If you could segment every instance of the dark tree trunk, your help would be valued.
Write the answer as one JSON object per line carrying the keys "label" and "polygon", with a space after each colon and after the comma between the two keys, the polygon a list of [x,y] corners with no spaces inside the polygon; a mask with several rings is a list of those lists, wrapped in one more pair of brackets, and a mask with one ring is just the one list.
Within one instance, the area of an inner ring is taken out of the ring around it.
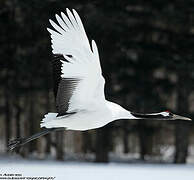
{"label": "dark tree trunk", "polygon": [[146,154],[146,133],[145,128],[146,130],[144,122],[139,122],[139,128],[138,126],[139,133],[138,131],[139,138],[140,152],[140,159],[143,160],[144,160],[144,158]]}
{"label": "dark tree trunk", "polygon": [[19,103],[19,99],[17,99],[18,101],[16,105],[15,104],[16,112],[16,118],[15,116],[16,122],[16,137],[20,137],[21,136],[20,133],[20,122],[21,112],[21,108]]}
{"label": "dark tree trunk", "polygon": [[[176,149],[174,161],[176,163],[186,163],[186,160],[188,153],[189,138],[190,126],[189,122],[182,121],[178,121],[180,122],[177,122],[175,132],[175,145]],[[186,117],[186,112],[188,112],[188,96],[189,92],[188,91],[185,87],[184,82],[185,84],[186,77],[183,75],[187,74],[185,72],[178,78],[180,78],[178,84],[178,110],[179,114],[184,115],[184,113]]]}
{"label": "dark tree trunk", "polygon": [[11,131],[10,127],[11,121],[12,112],[11,110],[10,95],[8,90],[6,87],[5,92],[5,126],[6,126],[5,130],[6,144],[6,148],[8,144],[9,139],[10,141],[10,136],[11,132],[10,129]]}
{"label": "dark tree trunk", "polygon": [[153,127],[149,127],[149,126],[145,124],[147,123],[142,121],[144,120],[140,120],[139,123],[139,127],[138,125],[139,131],[139,135],[140,151],[140,156],[141,160],[145,160],[145,155],[147,155],[152,154],[153,144],[153,139],[154,129]]}
{"label": "dark tree trunk", "polygon": [[46,137],[46,151],[45,151],[48,155],[50,153],[51,143],[52,145],[51,138],[51,134],[47,134]]}
{"label": "dark tree trunk", "polygon": [[[30,127],[29,120],[28,118],[25,118],[22,124],[21,125],[21,133],[23,137],[29,137],[31,135],[29,129],[30,131]],[[19,149],[21,156],[25,158],[26,157],[28,156],[29,150],[29,144],[31,144],[31,142],[25,145],[21,148]],[[26,94],[25,96],[24,103],[24,107],[28,108],[29,102],[29,94]],[[27,110],[25,113],[25,117],[28,117],[30,116],[28,115],[29,113]]]}
{"label": "dark tree trunk", "polygon": [[92,143],[91,136],[88,131],[86,131],[82,133],[83,139],[83,145],[82,150],[83,148],[83,153],[85,153],[85,154],[89,152],[93,152]]}
{"label": "dark tree trunk", "polygon": [[6,72],[5,79],[6,79],[4,89],[5,105],[5,134],[6,148],[10,139],[11,133],[11,127],[10,129],[12,115],[11,100],[12,97],[11,96],[12,94],[10,90],[10,84],[9,86],[10,81],[10,77],[9,72]]}
{"label": "dark tree trunk", "polygon": [[128,132],[126,131],[124,131],[123,143],[124,145],[124,152],[125,154],[129,153],[129,149],[128,140]]}
{"label": "dark tree trunk", "polygon": [[109,141],[110,137],[109,138],[110,132],[110,128],[108,126],[104,126],[106,127],[101,128],[96,131],[97,135],[96,133],[96,160],[94,161],[99,162],[107,162],[109,161],[108,156],[109,149],[110,143]]}
{"label": "dark tree trunk", "polygon": [[[16,99],[15,105],[16,113],[15,117],[16,123],[16,137],[21,137],[20,128],[20,123],[21,113],[22,111],[20,105],[20,100],[18,96]],[[16,149],[16,152],[19,153],[19,149]]]}
{"label": "dark tree trunk", "polygon": [[[36,133],[35,126],[36,125],[35,118],[35,109],[34,105],[35,107],[34,93],[32,92],[28,95],[30,95],[30,105],[28,123],[30,124],[29,131],[30,129],[30,134],[32,134]],[[37,142],[36,140],[29,143],[29,152],[32,152],[36,150]]]}
{"label": "dark tree trunk", "polygon": [[129,133],[127,128],[126,128],[128,125],[128,123],[124,122],[123,125],[124,126],[123,129],[123,141],[124,149],[124,153],[127,153],[125,154],[129,153],[129,149],[128,138]]}
{"label": "dark tree trunk", "polygon": [[[49,154],[50,153],[51,143],[51,134],[47,134],[49,135],[46,135],[46,153]],[[48,89],[45,94],[46,102],[46,111],[49,112],[50,110],[50,101],[49,92],[49,88],[47,84],[47,87]]]}
{"label": "dark tree trunk", "polygon": [[186,163],[186,161],[188,153],[189,137],[189,133],[190,125],[186,122],[185,122],[179,121],[181,122],[177,122],[176,126],[175,135],[176,139],[175,137],[175,145],[176,149],[174,162],[177,163]]}
{"label": "dark tree trunk", "polygon": [[64,132],[56,132],[56,159],[62,161],[64,160]]}

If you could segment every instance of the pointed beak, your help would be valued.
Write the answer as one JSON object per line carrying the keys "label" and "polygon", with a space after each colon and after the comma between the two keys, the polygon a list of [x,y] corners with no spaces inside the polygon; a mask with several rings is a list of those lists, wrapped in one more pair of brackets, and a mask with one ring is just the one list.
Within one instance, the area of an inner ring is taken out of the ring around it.
{"label": "pointed beak", "polygon": [[173,119],[182,120],[191,121],[193,120],[187,117],[182,116],[174,114],[173,117]]}

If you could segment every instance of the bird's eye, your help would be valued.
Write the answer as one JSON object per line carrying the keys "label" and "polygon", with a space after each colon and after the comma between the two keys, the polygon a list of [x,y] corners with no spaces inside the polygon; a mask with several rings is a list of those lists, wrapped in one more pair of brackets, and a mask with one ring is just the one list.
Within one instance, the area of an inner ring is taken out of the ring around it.
{"label": "bird's eye", "polygon": [[169,111],[164,111],[169,114],[167,115],[170,117],[174,116],[172,115],[174,114]]}
{"label": "bird's eye", "polygon": [[169,112],[169,116],[173,116],[173,113]]}

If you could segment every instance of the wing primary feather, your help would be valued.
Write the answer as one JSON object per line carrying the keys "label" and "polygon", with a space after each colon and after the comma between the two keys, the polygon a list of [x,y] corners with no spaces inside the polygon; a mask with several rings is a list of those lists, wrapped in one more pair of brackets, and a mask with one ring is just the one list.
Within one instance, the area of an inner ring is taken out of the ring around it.
{"label": "wing primary feather", "polygon": [[68,9],[67,8],[67,13],[70,20],[72,24],[75,29],[79,29],[79,27],[75,18],[75,17],[72,12]]}
{"label": "wing primary feather", "polygon": [[56,18],[58,22],[61,27],[62,28],[66,31],[68,31],[68,26],[66,24],[61,18],[58,14],[56,14]]}
{"label": "wing primary feather", "polygon": [[71,29],[72,25],[70,21],[67,17],[62,11],[61,14],[61,15],[64,21],[67,25],[68,28]]}
{"label": "wing primary feather", "polygon": [[58,31],[60,34],[64,34],[64,29],[63,29],[54,22],[55,21],[49,20],[50,23],[56,31]]}
{"label": "wing primary feather", "polygon": [[77,12],[75,11],[77,10],[73,10],[74,15],[79,27],[80,29],[81,27],[80,31],[81,29],[85,34],[85,32],[82,21],[81,20]]}
{"label": "wing primary feather", "polygon": [[76,11],[75,9],[72,9],[74,18],[76,23],[77,23],[78,28],[79,26],[78,20],[77,20],[75,15]]}
{"label": "wing primary feather", "polygon": [[61,34],[49,28],[47,28],[47,30],[51,35],[55,35],[59,36],[60,35],[61,37]]}

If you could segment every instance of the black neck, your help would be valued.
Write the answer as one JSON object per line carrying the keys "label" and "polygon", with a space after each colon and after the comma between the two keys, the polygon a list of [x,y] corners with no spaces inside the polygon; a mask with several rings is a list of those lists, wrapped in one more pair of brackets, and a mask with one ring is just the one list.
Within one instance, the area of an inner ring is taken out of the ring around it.
{"label": "black neck", "polygon": [[170,116],[164,116],[161,114],[153,114],[155,113],[151,114],[153,113],[147,114],[139,113],[131,112],[132,115],[137,118],[144,119],[153,119],[164,120],[168,120],[169,119],[170,120],[171,119]]}

